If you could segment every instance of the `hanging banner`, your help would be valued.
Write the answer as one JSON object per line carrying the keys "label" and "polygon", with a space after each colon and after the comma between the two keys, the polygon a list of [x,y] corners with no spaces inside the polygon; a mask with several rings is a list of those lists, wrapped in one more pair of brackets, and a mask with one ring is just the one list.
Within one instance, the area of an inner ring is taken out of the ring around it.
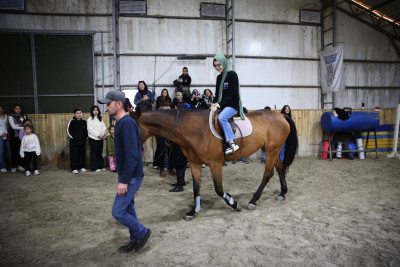
{"label": "hanging banner", "polygon": [[342,44],[332,48],[324,50],[320,52],[321,70],[321,77],[322,93],[326,93],[339,91],[344,89],[344,73],[343,56],[343,52],[344,46]]}

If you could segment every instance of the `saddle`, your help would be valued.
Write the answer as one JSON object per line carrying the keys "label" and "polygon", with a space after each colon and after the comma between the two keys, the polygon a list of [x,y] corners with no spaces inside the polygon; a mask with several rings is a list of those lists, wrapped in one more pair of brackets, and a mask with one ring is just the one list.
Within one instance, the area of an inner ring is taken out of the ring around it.
{"label": "saddle", "polygon": [[[222,136],[224,136],[222,129],[219,123],[218,119],[219,113],[222,111],[219,109],[214,110],[216,111],[211,110],[212,114],[212,124],[215,128],[218,134]],[[234,134],[236,134],[236,125],[233,118],[238,116],[238,113],[235,115],[230,119],[227,121],[229,122]]]}
{"label": "saddle", "polygon": [[[238,114],[231,119],[229,121],[233,130],[236,139],[237,138],[242,138],[248,136],[252,133],[252,126],[250,121],[245,115],[245,120],[241,119]],[[219,123],[218,122],[218,115],[217,108],[212,107],[210,112],[209,121],[209,126],[211,131],[215,137],[219,139],[224,140],[224,136],[223,131]]]}

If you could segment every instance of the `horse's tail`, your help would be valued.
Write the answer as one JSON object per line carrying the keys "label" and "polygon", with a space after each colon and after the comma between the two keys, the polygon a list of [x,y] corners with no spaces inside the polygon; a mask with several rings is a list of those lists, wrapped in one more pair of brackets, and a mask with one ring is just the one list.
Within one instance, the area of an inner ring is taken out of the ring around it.
{"label": "horse's tail", "polygon": [[293,120],[288,116],[285,115],[285,119],[286,119],[290,126],[290,131],[288,136],[285,142],[285,147],[283,165],[284,172],[287,173],[289,166],[293,163],[298,147],[298,143],[297,130]]}

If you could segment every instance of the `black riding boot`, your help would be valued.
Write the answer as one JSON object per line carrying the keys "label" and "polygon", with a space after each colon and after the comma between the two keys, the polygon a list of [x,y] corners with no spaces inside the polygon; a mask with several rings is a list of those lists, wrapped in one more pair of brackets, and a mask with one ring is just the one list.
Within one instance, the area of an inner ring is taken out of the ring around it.
{"label": "black riding boot", "polygon": [[175,187],[169,190],[169,192],[179,192],[183,191],[183,187],[185,184],[185,167],[181,168],[176,168],[177,179],[177,183]]}

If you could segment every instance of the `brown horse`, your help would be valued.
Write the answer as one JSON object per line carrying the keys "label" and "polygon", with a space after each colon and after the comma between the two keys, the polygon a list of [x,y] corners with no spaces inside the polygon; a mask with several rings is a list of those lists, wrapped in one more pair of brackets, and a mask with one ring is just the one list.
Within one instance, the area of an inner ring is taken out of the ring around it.
{"label": "brown horse", "polygon": [[[293,162],[298,145],[297,133],[295,125],[291,118],[270,110],[259,110],[246,114],[252,125],[253,131],[249,136],[239,139],[237,143],[240,147],[232,156],[224,156],[222,141],[213,135],[209,126],[209,116],[210,110],[160,110],[141,113],[138,108],[131,116],[138,122],[140,128],[142,143],[152,136],[160,136],[179,145],[190,164],[193,181],[194,201],[194,207],[185,215],[184,220],[191,220],[198,214],[201,209],[200,195],[202,164],[206,164],[211,170],[216,193],[225,200],[227,204],[236,210],[240,211],[240,206],[229,193],[224,192],[222,181],[223,161],[237,160],[253,154],[261,148],[266,153],[265,169],[261,183],[248,205],[248,209],[255,209],[257,200],[261,197],[262,191],[274,173],[273,168],[275,167],[279,175],[282,190],[276,200],[284,200],[287,189],[285,176],[289,166]],[[279,159],[278,155],[285,142],[285,155],[283,163]]]}

